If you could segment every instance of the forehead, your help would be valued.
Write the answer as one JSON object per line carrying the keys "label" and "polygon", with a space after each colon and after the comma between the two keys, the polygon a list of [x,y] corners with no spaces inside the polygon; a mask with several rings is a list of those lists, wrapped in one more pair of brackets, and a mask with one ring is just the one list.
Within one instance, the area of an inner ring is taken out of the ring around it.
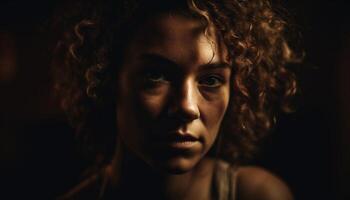
{"label": "forehead", "polygon": [[178,14],[170,13],[166,13],[168,14],[163,13],[152,17],[143,24],[142,28],[146,28],[145,30],[150,30],[148,28],[153,28],[154,33],[158,36],[164,37],[164,39],[176,39],[177,37],[181,37],[185,36],[189,38],[193,38],[204,32],[205,26],[200,20],[188,17]]}
{"label": "forehead", "polygon": [[[155,46],[161,46],[167,44],[173,45],[179,42],[192,42],[198,40],[200,36],[204,35],[205,26],[198,20],[191,18],[185,17],[181,15],[173,14],[159,14],[149,18],[137,30],[135,39],[137,43],[146,47]],[[213,37],[209,39],[214,39]]]}
{"label": "forehead", "polygon": [[216,32],[214,26],[210,25],[207,26],[200,20],[177,14],[172,14],[169,13],[165,14],[159,14],[149,18],[137,29],[135,36],[131,41],[128,52],[134,54],[140,54],[144,53],[151,54],[158,54],[171,60],[181,65],[196,65],[205,64],[214,61],[225,60],[226,56],[226,49],[221,45]]}

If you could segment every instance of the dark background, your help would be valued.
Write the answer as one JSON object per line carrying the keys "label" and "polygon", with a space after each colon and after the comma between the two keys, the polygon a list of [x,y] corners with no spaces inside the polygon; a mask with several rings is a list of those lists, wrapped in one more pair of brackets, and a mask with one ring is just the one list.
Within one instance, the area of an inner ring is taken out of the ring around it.
{"label": "dark background", "polygon": [[[302,34],[302,44],[306,52],[305,63],[297,69],[301,90],[301,96],[295,113],[281,116],[272,136],[268,138],[260,155],[255,162],[266,167],[280,176],[289,184],[297,199],[350,199],[350,185],[348,180],[350,176],[350,48],[349,2],[345,0],[293,1],[282,1],[295,23],[297,28]],[[0,199],[16,199],[27,197],[26,199],[51,199],[77,183],[81,171],[85,168],[86,164],[77,149],[72,131],[66,122],[52,93],[50,71],[49,20],[58,1],[17,1],[0,2]]]}

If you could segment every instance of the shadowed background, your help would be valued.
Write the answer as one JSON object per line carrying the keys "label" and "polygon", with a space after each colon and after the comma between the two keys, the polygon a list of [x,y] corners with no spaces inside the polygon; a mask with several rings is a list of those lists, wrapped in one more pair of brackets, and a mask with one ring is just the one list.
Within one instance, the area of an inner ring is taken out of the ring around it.
{"label": "shadowed background", "polygon": [[[302,44],[306,52],[305,63],[297,71],[301,88],[301,96],[295,113],[281,116],[272,136],[267,139],[259,156],[254,162],[267,168],[280,176],[289,184],[297,199],[350,199],[348,179],[350,175],[350,47],[350,26],[347,20],[350,16],[347,12],[350,8],[346,0],[290,1],[282,1],[303,37]],[[88,163],[79,153],[72,131],[59,108],[52,92],[52,82],[50,72],[51,51],[50,53],[49,19],[60,0],[50,1],[36,0],[30,1],[17,0],[13,1],[1,1],[0,7],[0,199],[18,199],[22,197],[32,197],[36,199],[51,199],[76,184],[80,177],[79,175]]]}

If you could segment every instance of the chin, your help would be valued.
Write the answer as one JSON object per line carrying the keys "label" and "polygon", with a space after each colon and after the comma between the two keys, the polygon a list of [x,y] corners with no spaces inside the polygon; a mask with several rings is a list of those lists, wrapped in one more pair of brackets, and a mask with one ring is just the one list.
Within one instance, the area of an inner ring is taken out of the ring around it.
{"label": "chin", "polygon": [[188,172],[195,168],[199,160],[199,159],[192,158],[176,157],[174,158],[172,158],[166,161],[163,161],[160,166],[164,172],[171,174],[183,174]]}

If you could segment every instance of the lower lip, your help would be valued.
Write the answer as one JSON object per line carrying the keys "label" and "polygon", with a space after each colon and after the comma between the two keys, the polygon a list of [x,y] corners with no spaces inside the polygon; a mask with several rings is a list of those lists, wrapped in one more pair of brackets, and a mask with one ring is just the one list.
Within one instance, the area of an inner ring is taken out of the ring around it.
{"label": "lower lip", "polygon": [[179,149],[187,149],[191,148],[199,143],[198,141],[174,141],[176,142],[171,142],[167,144],[169,147]]}

